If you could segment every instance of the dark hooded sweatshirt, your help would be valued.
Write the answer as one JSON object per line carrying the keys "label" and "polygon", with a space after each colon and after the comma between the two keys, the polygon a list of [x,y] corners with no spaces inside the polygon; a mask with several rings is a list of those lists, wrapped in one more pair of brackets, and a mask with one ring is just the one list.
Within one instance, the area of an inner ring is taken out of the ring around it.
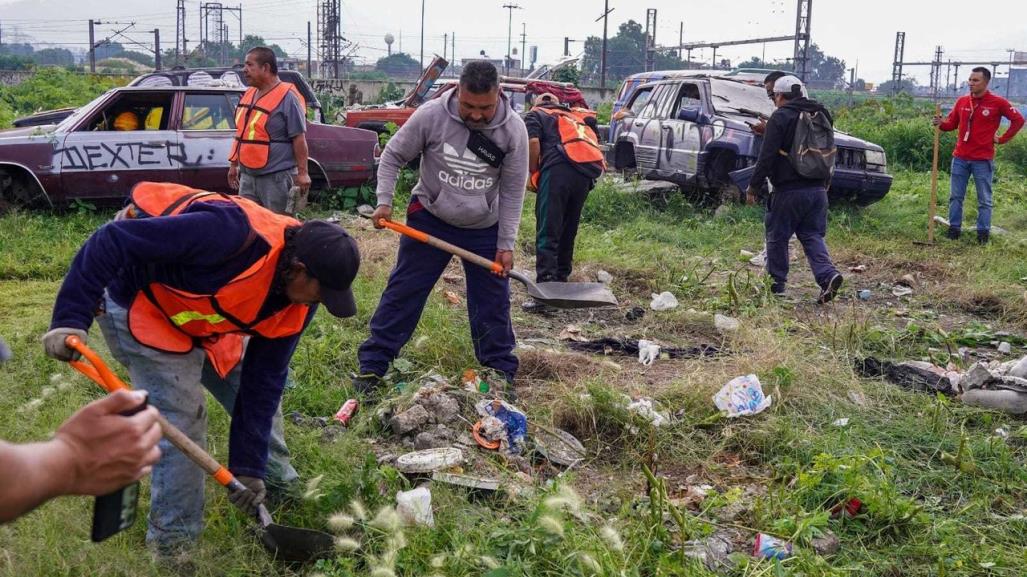
{"label": "dark hooded sweatshirt", "polygon": [[770,178],[775,193],[821,186],[827,187],[830,183],[819,179],[809,179],[800,175],[792,165],[788,157],[795,136],[797,120],[801,111],[811,112],[823,111],[833,126],[833,119],[829,111],[819,103],[813,100],[801,97],[787,102],[772,114],[767,124],[761,150],[751,179],[752,187],[761,188],[766,178]]}

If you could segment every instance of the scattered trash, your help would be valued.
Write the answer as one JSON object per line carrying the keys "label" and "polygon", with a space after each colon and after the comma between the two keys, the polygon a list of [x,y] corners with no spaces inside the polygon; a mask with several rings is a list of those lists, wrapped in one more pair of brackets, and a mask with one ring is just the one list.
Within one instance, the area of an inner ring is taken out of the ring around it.
{"label": "scattered trash", "polygon": [[464,389],[473,392],[488,393],[490,389],[488,382],[481,378],[475,370],[469,368],[464,370],[462,377],[462,384],[464,385]]}
{"label": "scattered trash", "polygon": [[833,421],[832,425],[836,427],[842,428],[847,426],[849,423],[849,418],[840,418]]}
{"label": "scattered trash", "polygon": [[606,284],[612,282],[613,278],[612,274],[604,270],[599,270],[596,274],[597,281],[601,283]]}
{"label": "scattered trash", "polygon": [[721,332],[733,332],[737,331],[740,325],[739,321],[737,319],[727,316],[718,313],[714,315],[714,324],[716,329]]}
{"label": "scattered trash", "polygon": [[911,295],[913,293],[913,289],[909,287],[904,285],[899,285],[897,284],[893,286],[891,293],[896,297],[902,297]]}
{"label": "scattered trash", "polygon": [[823,534],[812,539],[811,544],[814,551],[819,555],[824,556],[833,555],[840,551],[841,545],[839,538],[830,530],[825,530]]}
{"label": "scattered trash", "polygon": [[375,208],[368,204],[363,204],[358,206],[356,210],[358,214],[367,218],[372,218]]}
{"label": "scattered trash", "polygon": [[424,525],[430,527],[435,527],[431,503],[431,494],[428,488],[422,486],[408,491],[399,491],[396,495],[397,506],[396,510],[402,520],[409,525]]}
{"label": "scattered trash", "polygon": [[638,340],[638,346],[639,350],[638,355],[638,362],[646,366],[650,366],[659,358],[661,349],[660,345],[647,340]]}
{"label": "scattered trash", "polygon": [[1008,341],[1004,341],[1000,342],[997,348],[998,352],[1004,354],[1011,354],[1011,345]]}
{"label": "scattered trash", "polygon": [[508,445],[507,451],[512,454],[520,454],[524,448],[524,442],[527,432],[527,421],[526,416],[522,412],[511,409],[508,405],[497,399],[492,401],[488,406],[487,410],[490,415],[503,422],[505,426]]}
{"label": "scattered trash", "polygon": [[562,329],[558,336],[559,340],[566,341],[587,342],[588,338],[581,334],[581,328],[575,325],[571,324]]}
{"label": "scattered trash", "polygon": [[443,294],[445,299],[450,303],[454,305],[458,305],[462,303],[460,296],[455,292],[450,290],[446,290]]}
{"label": "scattered trash", "polygon": [[766,247],[764,246],[760,252],[756,255],[749,259],[750,265],[762,268],[766,266]]}
{"label": "scattered trash", "polygon": [[1009,437],[1009,433],[1007,429],[1001,427],[999,428],[998,428],[994,431],[996,435],[997,436],[1003,439],[1007,439]]}
{"label": "scattered trash", "polygon": [[953,380],[960,381],[962,377],[956,372],[947,370],[927,362],[917,361],[910,361],[898,363],[887,361],[882,361],[872,357],[855,360],[855,369],[861,375],[868,378],[883,377],[889,381],[912,390],[928,392],[937,392],[948,395],[953,395],[956,391]]}
{"label": "scattered trash", "polygon": [[454,284],[458,284],[463,282],[463,277],[456,274],[446,273],[442,275],[443,281],[449,283]]}
{"label": "scattered trash", "polygon": [[723,386],[713,399],[717,408],[722,411],[726,411],[729,418],[756,414],[761,412],[771,405],[772,397],[764,395],[758,378],[753,374],[736,377]]}
{"label": "scattered trash", "polygon": [[848,269],[850,272],[859,274],[865,272],[867,268],[865,264],[859,264],[861,265],[850,266]]}
{"label": "scattered trash", "polygon": [[464,462],[463,452],[459,449],[448,447],[450,448],[432,449],[412,452],[399,456],[395,463],[396,469],[404,473],[428,473],[449,468]]}
{"label": "scattered trash", "polygon": [[740,251],[740,256],[744,258],[751,258],[755,256],[755,253],[752,252],[748,250],[742,249]]}
{"label": "scattered trash", "polygon": [[[634,340],[606,337],[584,341],[570,341],[567,346],[572,350],[607,355],[616,353],[636,357],[639,353],[638,341]],[[721,351],[713,345],[699,345],[686,348],[666,347],[661,347],[661,354],[673,359],[682,358],[696,358],[716,355]]]}
{"label": "scattered trash", "polygon": [[860,499],[856,498],[850,498],[850,499],[842,503],[837,504],[831,508],[830,512],[832,516],[839,516],[843,512],[850,517],[856,517],[862,508],[862,503]]}
{"label": "scattered trash", "polygon": [[641,307],[635,307],[631,308],[625,315],[626,320],[631,321],[635,321],[639,320],[644,317],[645,313],[645,309]]}
{"label": "scattered trash", "polygon": [[666,425],[670,423],[670,419],[667,414],[657,411],[655,407],[655,403],[652,399],[642,398],[629,403],[626,407],[628,411],[639,415],[649,421],[654,427],[658,427]]}
{"label": "scattered trash", "polygon": [[586,450],[580,441],[569,433],[560,429],[544,429],[537,426],[533,435],[537,450],[543,457],[555,464],[570,467],[582,460],[587,454]]}
{"label": "scattered trash", "polygon": [[917,286],[916,279],[910,274],[905,274],[901,278],[896,284],[912,288]]}
{"label": "scattered trash", "polygon": [[344,426],[348,426],[348,423],[358,410],[359,404],[356,399],[348,399],[340,408],[333,418]]}
{"label": "scattered trash", "polygon": [[682,543],[681,551],[683,555],[701,561],[708,570],[716,572],[729,566],[729,556],[732,551],[731,540],[723,534],[715,533],[707,538],[691,540]]}
{"label": "scattered trash", "polygon": [[857,292],[857,297],[861,300],[866,301],[870,300],[872,293],[869,289],[862,289]]}
{"label": "scattered trash", "polygon": [[[500,448],[501,443],[498,439],[501,435],[505,434],[505,428],[500,420],[493,417],[487,417],[477,422],[472,426],[472,435],[476,443],[483,448],[490,450],[496,450]],[[488,419],[488,427],[484,433],[482,430],[486,425],[485,419]],[[488,434],[488,439],[484,434]]]}
{"label": "scattered trash", "polygon": [[479,490],[493,492],[499,489],[501,482],[497,479],[479,477],[468,475],[438,471],[432,474],[432,480],[438,482]]}
{"label": "scattered trash", "polygon": [[791,556],[792,552],[792,544],[764,533],[758,533],[755,539],[753,549],[753,556],[762,558],[783,560]]}
{"label": "scattered trash", "polygon": [[662,311],[674,309],[679,305],[678,301],[674,295],[668,291],[665,291],[659,294],[652,293],[652,301],[649,306],[655,311]]}

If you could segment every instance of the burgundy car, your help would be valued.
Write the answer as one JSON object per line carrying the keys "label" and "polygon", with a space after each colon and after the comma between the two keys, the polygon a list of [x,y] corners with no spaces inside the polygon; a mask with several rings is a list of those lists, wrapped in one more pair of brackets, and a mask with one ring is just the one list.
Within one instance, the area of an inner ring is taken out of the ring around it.
{"label": "burgundy car", "polygon": [[[227,182],[228,156],[235,129],[235,108],[244,91],[236,87],[127,87],[112,89],[56,124],[0,131],[0,208],[9,203],[24,206],[63,206],[75,199],[120,202],[135,184],[142,181],[169,181],[211,191],[230,192]],[[378,141],[376,133],[367,130],[308,122],[309,170],[315,191],[329,187],[359,186],[373,179]]]}

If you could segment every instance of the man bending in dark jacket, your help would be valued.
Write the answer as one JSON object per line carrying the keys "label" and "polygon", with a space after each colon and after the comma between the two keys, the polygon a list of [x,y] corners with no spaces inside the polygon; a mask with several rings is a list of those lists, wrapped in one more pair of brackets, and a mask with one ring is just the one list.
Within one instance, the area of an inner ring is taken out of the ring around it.
{"label": "man bending in dark jacket", "polygon": [[773,281],[771,290],[775,294],[784,294],[789,266],[788,242],[794,233],[802,245],[817,283],[821,289],[817,303],[826,303],[833,299],[843,282],[843,278],[831,261],[825,241],[828,209],[827,186],[830,180],[805,178],[795,169],[788,155],[796,135],[796,127],[800,114],[821,112],[833,123],[829,112],[819,103],[802,96],[802,83],[798,78],[789,75],[778,79],[773,86],[773,98],[777,108],[767,124],[761,149],[747,193],[748,202],[754,203],[759,189],[769,177],[773,189],[766,214],[767,270]]}

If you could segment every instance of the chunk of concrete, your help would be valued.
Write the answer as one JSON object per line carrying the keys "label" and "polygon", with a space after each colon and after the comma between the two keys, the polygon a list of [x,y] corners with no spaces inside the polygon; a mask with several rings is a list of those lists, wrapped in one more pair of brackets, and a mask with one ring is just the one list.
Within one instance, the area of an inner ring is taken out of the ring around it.
{"label": "chunk of concrete", "polygon": [[978,362],[971,366],[964,375],[961,381],[961,387],[963,391],[982,388],[986,383],[994,378],[992,374],[982,363]]}
{"label": "chunk of concrete", "polygon": [[735,332],[739,329],[740,325],[739,321],[737,319],[727,316],[718,313],[714,315],[714,324],[716,329],[722,333],[731,332]]}
{"label": "chunk of concrete", "polygon": [[1021,378],[1027,378],[1027,356],[1025,356],[1014,364],[1007,374],[1010,376]]}
{"label": "chunk of concrete", "polygon": [[1001,389],[993,390],[976,388],[966,391],[962,396],[962,401],[968,405],[991,409],[1011,414],[1022,415],[1027,414],[1027,393]]}
{"label": "chunk of concrete", "polygon": [[721,570],[728,566],[728,557],[732,551],[732,546],[729,538],[717,532],[707,538],[687,541],[682,544],[682,552],[685,556],[700,560],[708,570],[713,571]]}
{"label": "chunk of concrete", "polygon": [[421,405],[415,404],[409,409],[392,417],[389,423],[394,433],[398,435],[405,435],[420,428],[428,422],[430,418],[428,411]]}

